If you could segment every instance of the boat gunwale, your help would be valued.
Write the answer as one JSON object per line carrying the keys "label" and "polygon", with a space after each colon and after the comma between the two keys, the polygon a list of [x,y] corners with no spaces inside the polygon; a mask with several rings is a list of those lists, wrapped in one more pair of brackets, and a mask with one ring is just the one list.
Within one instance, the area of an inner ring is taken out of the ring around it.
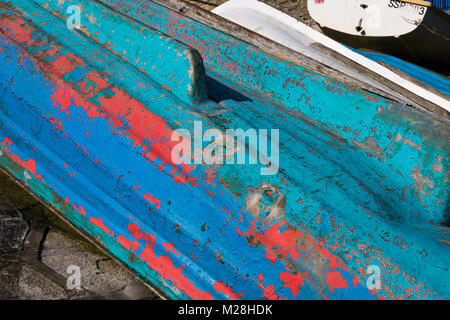
{"label": "boat gunwale", "polygon": [[[373,71],[362,65],[358,65],[357,70],[376,81],[399,94],[404,99],[401,99],[387,92],[374,87],[368,84],[322,64],[300,53],[277,42],[220,16],[210,11],[190,3],[183,0],[145,0],[152,2],[186,17],[207,25],[216,30],[227,34],[277,57],[313,71],[322,74],[346,84],[378,95],[411,107],[437,119],[441,121],[445,119],[446,124],[450,119],[450,113],[445,108],[402,87],[396,83],[388,79],[377,74]],[[356,64],[348,64],[348,58],[338,52],[334,52],[335,58],[350,67],[355,68]]]}

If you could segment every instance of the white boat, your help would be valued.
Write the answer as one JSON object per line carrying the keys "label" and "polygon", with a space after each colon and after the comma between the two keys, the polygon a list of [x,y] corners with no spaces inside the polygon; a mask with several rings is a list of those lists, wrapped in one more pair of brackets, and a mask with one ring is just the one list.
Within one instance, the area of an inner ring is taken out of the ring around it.
{"label": "white boat", "polygon": [[429,1],[417,0],[342,0],[338,1],[326,0],[307,0],[309,15],[319,24],[325,34],[338,41],[355,48],[365,48],[387,53],[434,70],[446,76],[450,75],[450,16],[434,6]]}
{"label": "white boat", "polygon": [[[402,95],[408,99],[412,99],[421,106],[424,106],[419,100],[422,99],[450,113],[450,103],[449,96],[439,91],[428,87],[364,56],[356,52],[325,35],[298,21],[292,17],[274,8],[256,0],[231,0],[214,9],[213,12],[248,29],[260,34],[302,54],[356,78],[393,94],[398,95],[398,92],[393,92],[391,84],[403,90]],[[370,76],[353,68],[339,59],[335,59],[317,48],[314,44],[319,44],[324,48],[336,53],[371,72]],[[420,97],[418,101],[414,99]]]}

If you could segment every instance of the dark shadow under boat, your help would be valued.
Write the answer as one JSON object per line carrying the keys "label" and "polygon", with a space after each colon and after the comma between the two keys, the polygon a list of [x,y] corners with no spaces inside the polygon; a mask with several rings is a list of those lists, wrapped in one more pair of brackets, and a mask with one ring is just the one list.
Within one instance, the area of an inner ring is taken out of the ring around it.
{"label": "dark shadow under boat", "polygon": [[431,5],[428,9],[422,22],[418,27],[411,32],[397,37],[380,37],[353,35],[334,30],[326,27],[321,27],[324,33],[328,36],[338,41],[357,49],[368,49],[386,53],[433,70],[448,77],[450,73],[450,15]]}

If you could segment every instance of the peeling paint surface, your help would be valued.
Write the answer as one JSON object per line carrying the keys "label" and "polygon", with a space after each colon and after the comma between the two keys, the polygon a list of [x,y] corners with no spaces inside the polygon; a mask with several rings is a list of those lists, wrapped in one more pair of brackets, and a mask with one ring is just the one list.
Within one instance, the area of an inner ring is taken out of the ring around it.
{"label": "peeling paint surface", "polygon": [[[68,31],[64,18],[67,6],[76,1],[13,0],[0,2],[0,165],[47,203],[57,208],[78,229],[101,242],[108,251],[145,281],[150,281],[175,299],[449,299],[449,213],[448,124],[434,119],[423,113],[355,88],[277,57],[149,1],[103,0],[106,5],[144,24],[122,20],[91,1],[77,1],[83,7],[82,32]],[[175,128],[192,129],[194,121],[203,121],[204,128],[249,128],[280,129],[280,170],[275,176],[260,176],[260,165],[175,165],[171,159],[171,134]],[[182,59],[173,78],[166,83],[165,73],[154,74],[145,62],[151,58],[136,50],[145,37],[152,38],[153,44],[160,44],[161,55],[168,57],[177,52],[200,52],[194,60]],[[275,187],[284,198],[281,213],[273,219],[257,219],[245,208],[250,186],[254,190],[265,184]],[[369,290],[366,283],[370,264],[381,268],[382,288]],[[195,83],[199,91],[189,96],[180,84]],[[207,89],[207,99],[184,99],[179,97],[205,95]],[[119,34],[120,30],[136,30]]]}

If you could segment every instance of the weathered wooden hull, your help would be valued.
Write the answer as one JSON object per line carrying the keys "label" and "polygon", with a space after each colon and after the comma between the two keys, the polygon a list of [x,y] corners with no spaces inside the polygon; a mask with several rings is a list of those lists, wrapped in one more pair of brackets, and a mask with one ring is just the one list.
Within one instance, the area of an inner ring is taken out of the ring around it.
{"label": "weathered wooden hull", "polygon": [[[67,30],[66,21],[69,2],[53,0],[13,0],[0,2],[0,166],[87,236],[99,242],[106,250],[143,280],[151,283],[173,298],[211,299],[304,299],[449,298],[449,292],[448,133],[448,121],[351,86],[270,54],[188,17],[189,6],[179,12],[151,1],[79,1],[82,8],[81,32]],[[204,128],[280,129],[279,171],[274,175],[260,175],[262,165],[176,165],[171,158],[171,133],[178,128],[192,129],[194,121],[201,121]],[[261,219],[246,207],[248,188],[269,185],[285,198],[285,213],[276,220]],[[367,283],[369,265],[381,268],[381,288],[368,290]],[[150,40],[157,51],[140,50]],[[136,20],[132,21],[117,15],[103,4]],[[169,64],[163,57],[173,57]]]}

